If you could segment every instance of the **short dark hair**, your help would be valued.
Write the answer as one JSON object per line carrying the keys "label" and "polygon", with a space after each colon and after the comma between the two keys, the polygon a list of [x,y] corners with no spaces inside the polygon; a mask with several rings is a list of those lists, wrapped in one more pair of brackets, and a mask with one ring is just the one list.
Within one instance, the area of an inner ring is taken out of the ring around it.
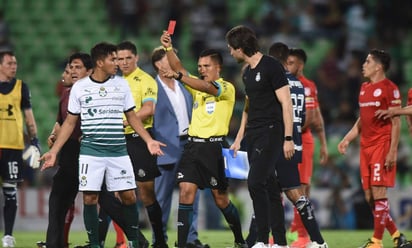
{"label": "short dark hair", "polygon": [[210,56],[212,60],[221,66],[223,66],[223,58],[221,52],[215,49],[205,49],[199,54],[199,58],[207,57]]}
{"label": "short dark hair", "polygon": [[152,65],[155,71],[158,72],[159,70],[155,64],[155,63],[163,58],[166,54],[166,52],[162,46],[155,48],[152,53],[151,59]]}
{"label": "short dark hair", "polygon": [[68,60],[68,63],[70,63],[74,60],[77,59],[81,60],[86,69],[89,70],[93,68],[93,63],[90,55],[86,53],[78,52],[76,52],[71,55]]}
{"label": "short dark hair", "polygon": [[301,60],[302,60],[305,64],[307,60],[307,56],[306,53],[303,49],[299,48],[291,48],[289,51],[289,55],[292,56],[294,56]]}
{"label": "short dark hair", "polygon": [[386,51],[377,49],[373,49],[369,51],[369,53],[374,59],[376,61],[382,65],[383,67],[384,72],[386,72],[390,67],[391,58],[389,54]]}
{"label": "short dark hair", "polygon": [[287,45],[281,42],[276,42],[272,44],[269,49],[269,55],[272,56],[280,61],[280,62],[285,63],[287,60],[289,53],[289,49]]}
{"label": "short dark hair", "polygon": [[0,51],[0,63],[4,62],[3,61],[3,58],[7,55],[11,56],[15,56],[15,55],[13,51]]}
{"label": "short dark hair", "polygon": [[117,46],[117,50],[127,50],[131,51],[134,55],[137,55],[137,49],[135,44],[130,41],[124,41],[120,43]]}
{"label": "short dark hair", "polygon": [[102,42],[97,44],[92,48],[90,53],[93,64],[93,66],[96,66],[96,63],[97,61],[105,58],[112,54],[117,52],[117,49],[115,45],[106,42]]}
{"label": "short dark hair", "polygon": [[259,49],[258,41],[255,32],[251,29],[245,26],[241,25],[240,25],[233,28],[227,32],[226,36],[226,40],[229,46],[230,46],[234,49],[242,48],[244,54],[250,57],[251,56],[257,53]]}

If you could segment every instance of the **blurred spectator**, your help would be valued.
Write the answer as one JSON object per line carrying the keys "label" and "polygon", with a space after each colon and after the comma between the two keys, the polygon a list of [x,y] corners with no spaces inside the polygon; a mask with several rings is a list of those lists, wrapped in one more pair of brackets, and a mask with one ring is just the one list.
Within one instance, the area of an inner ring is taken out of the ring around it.
{"label": "blurred spectator", "polygon": [[339,105],[342,100],[342,90],[345,89],[344,80],[344,75],[339,67],[339,51],[338,46],[333,46],[328,52],[326,56],[321,63],[317,71],[317,77],[319,96],[319,101],[323,103],[322,108],[322,113],[324,114],[325,124],[330,124],[333,119],[337,117],[337,110],[339,109]]}
{"label": "blurred spectator", "polygon": [[401,139],[399,143],[397,161],[397,176],[398,180],[397,180],[399,188],[403,188],[408,185],[407,184],[407,180],[409,179],[410,170],[409,157],[410,151],[410,147]]}
{"label": "blurred spectator", "polygon": [[13,47],[9,39],[9,26],[6,22],[4,18],[4,14],[3,10],[0,10],[0,51],[11,51]]}
{"label": "blurred spectator", "polygon": [[[214,17],[211,12],[210,7],[205,0],[195,0],[192,6],[191,5],[191,10],[189,16],[190,27],[191,37],[191,51],[193,57],[197,57],[201,51],[206,48],[206,40],[208,40],[207,33],[208,29],[214,22]],[[220,38],[224,40],[224,35]]]}
{"label": "blurred spectator", "polygon": [[353,203],[350,197],[343,198],[342,186],[337,186],[332,189],[329,199],[330,199],[328,206],[331,209],[330,214],[331,224],[329,228],[334,229],[356,229],[356,224],[355,215],[352,204]]}

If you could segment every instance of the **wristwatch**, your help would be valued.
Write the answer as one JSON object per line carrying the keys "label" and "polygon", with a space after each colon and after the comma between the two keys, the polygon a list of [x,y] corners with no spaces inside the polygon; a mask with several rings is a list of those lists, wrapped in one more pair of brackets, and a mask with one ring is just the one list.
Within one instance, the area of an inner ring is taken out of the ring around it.
{"label": "wristwatch", "polygon": [[293,139],[293,137],[291,136],[285,136],[284,139],[286,141],[292,141]]}

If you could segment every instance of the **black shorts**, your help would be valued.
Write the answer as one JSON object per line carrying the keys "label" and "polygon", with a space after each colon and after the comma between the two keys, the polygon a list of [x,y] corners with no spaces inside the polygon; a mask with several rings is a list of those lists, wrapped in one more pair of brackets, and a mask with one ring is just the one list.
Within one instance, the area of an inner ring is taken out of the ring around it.
{"label": "black shorts", "polygon": [[5,149],[1,148],[0,151],[0,175],[4,183],[5,182],[19,182],[23,181],[23,174],[24,166],[22,157],[23,151],[24,150],[9,149]]}
{"label": "black shorts", "polygon": [[144,140],[136,134],[128,134],[126,136],[127,146],[127,150],[133,166],[136,181],[144,182],[145,181],[151,181],[155,178],[161,175],[161,174],[157,166],[157,156],[151,155]]}
{"label": "black shorts", "polygon": [[183,154],[177,170],[177,182],[190,182],[196,184],[199,189],[209,188],[222,190],[226,190],[228,186],[228,180],[225,175],[224,166],[224,161],[222,153],[222,146],[221,142],[194,142],[189,140],[189,141],[185,146]]}

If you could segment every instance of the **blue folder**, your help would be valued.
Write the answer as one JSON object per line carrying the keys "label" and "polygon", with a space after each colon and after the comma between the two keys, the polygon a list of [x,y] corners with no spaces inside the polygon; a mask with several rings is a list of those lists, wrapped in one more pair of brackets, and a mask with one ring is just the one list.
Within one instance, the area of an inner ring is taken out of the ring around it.
{"label": "blue folder", "polygon": [[247,154],[247,152],[242,151],[238,151],[236,157],[233,157],[233,150],[230,150],[226,148],[222,148],[222,153],[224,157],[225,165],[225,171],[226,177],[230,178],[246,180],[248,176],[249,168],[249,164]]}

